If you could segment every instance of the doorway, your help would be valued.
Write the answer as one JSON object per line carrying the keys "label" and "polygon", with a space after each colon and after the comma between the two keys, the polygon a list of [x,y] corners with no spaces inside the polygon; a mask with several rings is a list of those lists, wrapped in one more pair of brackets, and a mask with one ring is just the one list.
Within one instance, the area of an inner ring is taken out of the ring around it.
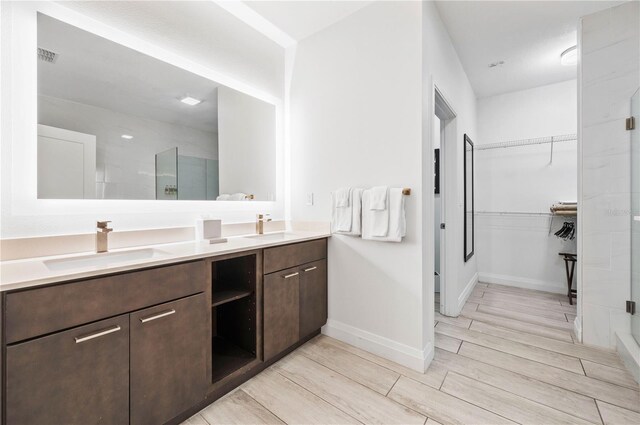
{"label": "doorway", "polygon": [[453,200],[451,193],[454,181],[450,176],[448,180],[447,175],[452,176],[451,162],[455,157],[454,144],[456,140],[455,121],[456,114],[437,87],[435,87],[434,103],[433,132],[434,184],[434,220],[433,224],[434,234],[434,290],[435,308],[439,313],[446,315],[453,311],[448,298],[448,282],[451,278],[451,273],[447,273],[447,231],[446,227],[447,203]]}

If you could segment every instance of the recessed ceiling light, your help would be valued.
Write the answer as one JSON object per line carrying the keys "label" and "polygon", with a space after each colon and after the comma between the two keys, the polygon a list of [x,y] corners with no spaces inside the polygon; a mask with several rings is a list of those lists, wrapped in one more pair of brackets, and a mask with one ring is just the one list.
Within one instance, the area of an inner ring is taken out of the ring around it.
{"label": "recessed ceiling light", "polygon": [[181,102],[191,106],[194,106],[199,104],[203,101],[189,96],[186,96],[180,99]]}
{"label": "recessed ceiling light", "polygon": [[563,66],[569,66],[576,65],[578,60],[577,53],[577,45],[576,47],[575,45],[571,47],[562,52],[560,57],[560,61]]}
{"label": "recessed ceiling light", "polygon": [[128,140],[134,139],[133,138],[133,136],[127,134],[123,134],[122,136],[121,134],[121,138]]}

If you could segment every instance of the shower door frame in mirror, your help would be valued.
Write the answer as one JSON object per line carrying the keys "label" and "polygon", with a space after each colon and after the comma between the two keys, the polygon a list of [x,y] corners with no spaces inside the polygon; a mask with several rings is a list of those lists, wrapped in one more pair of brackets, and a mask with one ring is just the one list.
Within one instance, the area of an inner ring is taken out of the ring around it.
{"label": "shower door frame in mirror", "polygon": [[[474,256],[475,236],[474,199],[474,145],[468,135],[464,133],[463,146],[463,170],[464,192],[464,229],[463,233],[464,243],[464,262],[468,261]],[[469,223],[470,227],[470,248],[469,245]],[[470,170],[466,169],[470,164]],[[470,186],[468,183],[470,177]]]}
{"label": "shower door frame in mirror", "polygon": [[640,124],[640,89],[638,89],[630,100],[630,107],[632,120],[635,124],[631,130],[630,141],[631,157],[630,162],[631,180],[630,184],[631,200],[631,255],[630,259],[631,271],[630,287],[631,301],[635,302],[635,313],[631,315],[631,333],[636,342],[640,345],[640,299],[640,130],[637,128]]}
{"label": "shower door frame in mirror", "polygon": [[[79,217],[127,214],[134,210],[139,214],[148,212],[143,227],[166,227],[166,216],[178,213],[202,213],[221,212],[220,218],[226,217],[225,213],[242,212],[249,220],[255,213],[267,211],[277,218],[284,217],[285,204],[283,197],[285,189],[284,156],[284,105],[278,91],[273,89],[278,96],[271,93],[268,85],[264,87],[252,86],[246,78],[242,81],[189,59],[53,2],[1,2],[0,7],[3,23],[0,29],[1,49],[13,52],[10,58],[2,63],[2,97],[3,123],[13,123],[2,127],[2,139],[10,141],[10,155],[2,155],[2,176],[11,188],[11,214],[18,220],[26,220],[34,216],[48,216],[62,228],[70,210]],[[275,106],[276,114],[275,172],[275,201],[266,201],[238,202],[183,201],[169,203],[159,200],[116,200],[38,199],[37,182],[37,55],[37,13],[41,13],[139,52],[188,71]],[[182,225],[186,223],[174,221],[171,225]],[[227,72],[234,71],[228,67]]]}

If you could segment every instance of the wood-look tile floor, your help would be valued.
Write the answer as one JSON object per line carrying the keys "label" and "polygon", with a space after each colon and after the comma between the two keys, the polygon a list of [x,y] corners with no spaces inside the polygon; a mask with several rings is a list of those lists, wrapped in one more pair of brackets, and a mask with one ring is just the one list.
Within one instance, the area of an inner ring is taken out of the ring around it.
{"label": "wood-look tile floor", "polygon": [[458,318],[444,317],[436,311],[435,358],[424,375],[326,336],[317,337],[185,422],[190,425],[238,424],[488,424],[640,424],[640,389],[625,369],[616,353],[575,343],[572,333],[575,306],[570,306],[564,296],[531,290],[479,283]]}

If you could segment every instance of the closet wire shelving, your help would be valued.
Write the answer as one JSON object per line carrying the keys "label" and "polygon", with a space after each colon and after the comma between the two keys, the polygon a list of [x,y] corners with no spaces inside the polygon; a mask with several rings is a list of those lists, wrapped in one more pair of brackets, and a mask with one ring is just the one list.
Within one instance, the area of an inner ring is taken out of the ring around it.
{"label": "closet wire shelving", "polygon": [[520,212],[498,211],[479,211],[475,212],[476,215],[493,216],[505,216],[528,217],[548,217],[549,221],[549,229],[548,234],[551,235],[552,228],[553,226],[554,218],[559,217],[567,218],[571,219],[575,219],[577,215],[560,215],[549,212]]}
{"label": "closet wire shelving", "polygon": [[551,145],[550,154],[550,163],[553,162],[553,148],[555,143],[573,141],[577,141],[577,134],[563,134],[565,135],[549,136],[535,138],[515,140],[485,144],[475,146],[474,149],[480,151],[493,149],[517,147],[534,145],[549,144]]}
{"label": "closet wire shelving", "polygon": [[[546,144],[551,144],[550,155],[550,164],[553,160],[553,148],[555,143],[564,142],[577,141],[577,134],[565,134],[563,135],[549,136],[534,138],[514,140],[494,143],[476,145],[474,149],[479,151],[486,150]],[[474,214],[481,215],[506,216],[533,217],[549,217],[549,234],[551,234],[554,218],[561,215],[548,212],[505,211],[478,211]],[[562,215],[564,218],[575,218],[575,215]]]}

